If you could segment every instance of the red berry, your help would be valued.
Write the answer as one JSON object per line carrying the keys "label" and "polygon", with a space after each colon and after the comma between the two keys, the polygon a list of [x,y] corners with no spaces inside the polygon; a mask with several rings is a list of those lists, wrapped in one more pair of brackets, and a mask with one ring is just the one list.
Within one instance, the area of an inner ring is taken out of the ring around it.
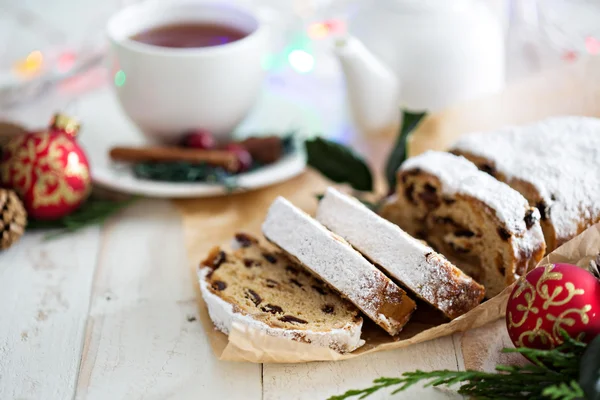
{"label": "red berry", "polygon": [[197,149],[211,149],[215,147],[215,140],[211,134],[211,133],[205,130],[200,129],[187,133],[182,140],[182,145],[185,147]]}
{"label": "red berry", "polygon": [[230,143],[225,146],[225,150],[226,150],[235,154],[237,158],[239,163],[239,167],[238,172],[248,171],[251,168],[253,161],[252,157],[248,151],[242,146],[236,143]]}

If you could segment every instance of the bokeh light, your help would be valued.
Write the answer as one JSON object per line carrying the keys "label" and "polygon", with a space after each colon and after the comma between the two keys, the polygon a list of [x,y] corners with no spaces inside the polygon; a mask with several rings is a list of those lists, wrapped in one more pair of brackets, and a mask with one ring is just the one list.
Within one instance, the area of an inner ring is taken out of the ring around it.
{"label": "bokeh light", "polygon": [[27,56],[26,61],[29,65],[36,66],[41,65],[43,62],[43,56],[41,52],[42,51],[36,50],[34,51],[33,51]]}
{"label": "bokeh light", "polygon": [[598,54],[600,53],[600,40],[599,40],[594,37],[590,36],[585,39],[585,46],[588,53],[593,55]]}
{"label": "bokeh light", "polygon": [[114,82],[115,86],[120,87],[124,85],[126,81],[126,75],[123,70],[118,70],[115,74],[114,78]]}
{"label": "bokeh light", "polygon": [[327,24],[319,22],[312,24],[308,26],[307,32],[309,37],[316,40],[318,39],[322,39],[328,36],[329,32],[329,28],[328,28]]}
{"label": "bokeh light", "polygon": [[43,62],[44,58],[42,52],[38,50],[34,50],[23,60],[17,62],[14,66],[14,70],[20,75],[28,77],[38,74],[42,70]]}
{"label": "bokeh light", "polygon": [[75,62],[76,56],[74,52],[70,51],[66,51],[60,55],[57,61],[57,69],[61,72],[68,72],[73,66]]}
{"label": "bokeh light", "polygon": [[303,73],[307,73],[311,71],[314,67],[315,61],[313,56],[307,52],[303,50],[294,50],[289,53],[288,57],[288,61],[293,68],[298,72]]}
{"label": "bokeh light", "polygon": [[311,39],[316,40],[324,39],[334,34],[343,34],[346,30],[346,25],[344,21],[339,19],[332,19],[324,21],[317,22],[310,24],[307,29],[307,34]]}

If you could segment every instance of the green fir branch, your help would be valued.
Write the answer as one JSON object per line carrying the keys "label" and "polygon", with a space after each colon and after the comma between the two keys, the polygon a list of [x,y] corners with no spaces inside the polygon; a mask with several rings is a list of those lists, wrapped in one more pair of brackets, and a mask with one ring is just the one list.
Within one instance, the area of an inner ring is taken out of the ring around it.
{"label": "green fir branch", "polygon": [[580,385],[574,380],[568,383],[562,382],[558,384],[549,386],[545,388],[542,392],[542,396],[554,400],[571,400],[582,399],[586,397]]}
{"label": "green fir branch", "polygon": [[573,400],[579,398],[584,398],[582,389],[577,382],[579,374],[579,366],[580,360],[586,349],[586,344],[579,341],[567,338],[564,344],[552,350],[541,350],[525,348],[509,349],[504,349],[503,352],[520,353],[534,363],[522,366],[497,366],[495,373],[468,370],[462,371],[441,370],[428,372],[418,370],[413,372],[406,372],[399,378],[379,378],[373,381],[373,385],[364,389],[350,390],[341,395],[333,396],[328,400],[343,400],[353,398],[364,399],[376,392],[385,389],[393,389],[392,394],[397,394],[418,383],[422,383],[425,387],[450,386],[461,384],[457,393],[477,399],[536,399]]}
{"label": "green fir branch", "polygon": [[38,220],[29,220],[27,226],[27,230],[56,230],[48,233],[43,237],[46,239],[53,239],[68,233],[76,232],[86,227],[103,223],[110,217],[131,204],[139,198],[137,197],[132,197],[128,199],[119,201],[100,199],[91,197],[78,209],[71,214],[57,220],[50,221]]}

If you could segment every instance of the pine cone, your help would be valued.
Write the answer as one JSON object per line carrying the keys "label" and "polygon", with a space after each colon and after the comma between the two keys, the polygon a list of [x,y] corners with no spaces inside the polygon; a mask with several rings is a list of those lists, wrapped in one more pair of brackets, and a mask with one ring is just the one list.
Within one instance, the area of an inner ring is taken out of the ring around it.
{"label": "pine cone", "polygon": [[23,205],[23,204],[14,191],[0,188],[0,250],[6,249],[18,240],[24,233],[27,222],[27,214]]}

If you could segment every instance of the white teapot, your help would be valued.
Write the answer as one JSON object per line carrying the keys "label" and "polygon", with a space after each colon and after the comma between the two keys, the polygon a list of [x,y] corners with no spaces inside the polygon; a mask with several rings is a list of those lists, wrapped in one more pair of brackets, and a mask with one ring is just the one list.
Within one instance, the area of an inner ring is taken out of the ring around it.
{"label": "white teapot", "polygon": [[437,110],[457,102],[472,99],[478,96],[499,91],[504,86],[505,57],[503,29],[500,22],[480,0],[370,0],[349,22],[350,35],[337,41],[335,51],[340,61],[346,81],[350,107],[358,126],[364,131],[373,132],[386,131],[397,124],[401,107],[414,111],[428,111]]}

